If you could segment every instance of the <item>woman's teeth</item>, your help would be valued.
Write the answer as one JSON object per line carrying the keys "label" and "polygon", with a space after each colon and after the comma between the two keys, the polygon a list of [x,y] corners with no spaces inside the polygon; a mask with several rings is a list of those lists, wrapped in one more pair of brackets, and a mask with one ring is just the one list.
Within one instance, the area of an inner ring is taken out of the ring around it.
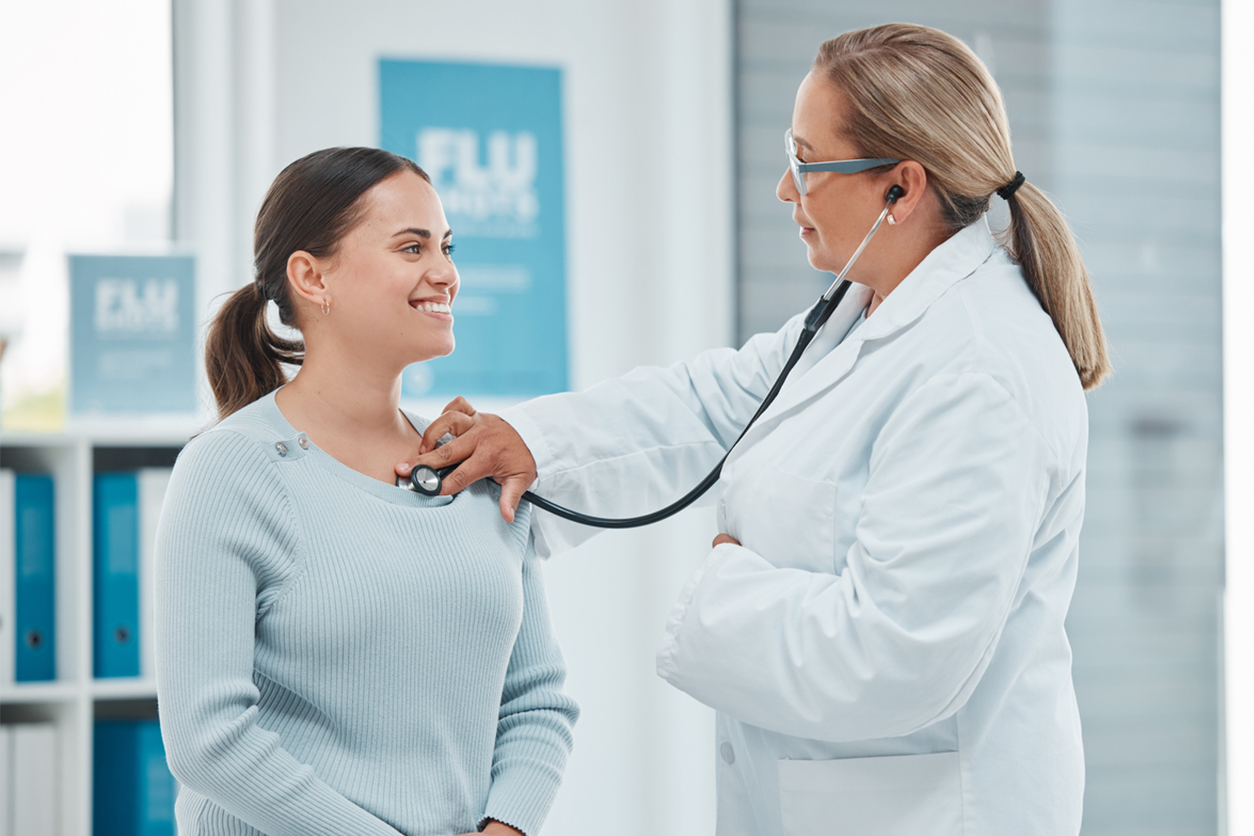
{"label": "woman's teeth", "polygon": [[429,312],[451,313],[451,305],[444,303],[436,303],[424,302],[414,305],[417,309]]}

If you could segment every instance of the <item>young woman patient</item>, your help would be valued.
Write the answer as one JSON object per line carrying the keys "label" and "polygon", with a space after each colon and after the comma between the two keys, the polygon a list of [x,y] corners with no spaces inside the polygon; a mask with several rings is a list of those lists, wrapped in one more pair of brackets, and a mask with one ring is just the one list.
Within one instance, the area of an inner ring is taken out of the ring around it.
{"label": "young woman patient", "polygon": [[[452,305],[458,289],[449,224],[426,174],[411,161],[377,149],[337,148],[313,153],[289,165],[274,181],[259,211],[255,233],[256,281],[232,295],[211,325],[206,363],[222,421],[189,443],[178,459],[163,511],[157,544],[157,674],[160,715],[170,768],[182,786],[176,807],[180,835],[447,836],[468,832],[535,836],[554,798],[567,757],[578,708],[563,691],[565,668],[550,626],[541,578],[524,511],[510,524],[501,521],[495,489],[485,481],[455,497],[429,498],[395,486],[393,465],[419,444],[425,423],[399,410],[401,372],[407,366],[454,350]],[[267,302],[275,301],[282,321],[302,332],[304,345],[277,337],[266,325]],[[288,384],[282,364],[301,363],[300,373]]]}

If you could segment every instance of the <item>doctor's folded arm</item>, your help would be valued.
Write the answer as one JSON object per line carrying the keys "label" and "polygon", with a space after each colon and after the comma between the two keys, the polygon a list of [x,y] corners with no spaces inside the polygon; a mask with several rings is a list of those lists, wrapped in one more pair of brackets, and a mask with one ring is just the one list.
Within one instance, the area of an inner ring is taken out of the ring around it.
{"label": "doctor's folded arm", "polygon": [[[438,468],[461,462],[443,481],[446,494],[489,476],[502,484],[501,513],[510,520],[524,491],[592,515],[644,514],[682,494],[726,458],[714,491],[720,535],[673,605],[656,662],[661,677],[716,710],[719,836],[1076,834],[1080,828],[1085,765],[1064,622],[1074,589],[1085,498],[1086,396],[1110,371],[1087,271],[1061,213],[1015,167],[1001,94],[985,67],[963,43],[933,28],[896,24],[850,32],[824,43],[797,94],[777,196],[789,205],[811,264],[850,282],[769,406],[741,437],[812,321],[805,313],[736,349],[717,349],[668,368],[641,368],[581,392],[547,396],[489,416],[460,399],[427,429],[416,463]],[[563,552],[598,530],[536,509],[530,525],[540,555]],[[995,237],[984,218],[994,198],[1007,201],[1011,228]]]}

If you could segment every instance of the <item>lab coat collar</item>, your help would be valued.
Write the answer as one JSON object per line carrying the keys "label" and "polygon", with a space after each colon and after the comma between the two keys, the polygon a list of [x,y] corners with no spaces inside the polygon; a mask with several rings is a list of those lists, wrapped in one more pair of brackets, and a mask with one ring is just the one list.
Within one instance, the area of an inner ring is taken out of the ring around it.
{"label": "lab coat collar", "polygon": [[[820,358],[802,375],[788,381],[774,404],[750,430],[750,435],[767,430],[777,420],[838,383],[852,368],[864,343],[890,336],[913,323],[943,294],[986,262],[1000,246],[990,231],[986,219],[981,218],[936,247],[898,286],[860,327]],[[810,348],[821,348],[824,333],[835,325],[842,335],[870,300],[869,292],[848,294]]]}
{"label": "lab coat collar", "polygon": [[985,217],[981,217],[937,247],[889,294],[875,312],[856,333],[864,342],[889,336],[917,320],[942,295],[961,280],[969,276],[989,258],[1000,246],[992,234]]}

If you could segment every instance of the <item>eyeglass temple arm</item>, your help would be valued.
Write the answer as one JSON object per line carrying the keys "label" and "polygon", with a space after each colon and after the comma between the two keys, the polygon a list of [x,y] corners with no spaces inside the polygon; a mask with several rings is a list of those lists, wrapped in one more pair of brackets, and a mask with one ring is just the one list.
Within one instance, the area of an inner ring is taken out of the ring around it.
{"label": "eyeglass temple arm", "polygon": [[821,172],[856,173],[884,165],[897,164],[901,159],[885,158],[866,158],[853,160],[807,163],[799,161],[796,163],[799,171],[803,173]]}

